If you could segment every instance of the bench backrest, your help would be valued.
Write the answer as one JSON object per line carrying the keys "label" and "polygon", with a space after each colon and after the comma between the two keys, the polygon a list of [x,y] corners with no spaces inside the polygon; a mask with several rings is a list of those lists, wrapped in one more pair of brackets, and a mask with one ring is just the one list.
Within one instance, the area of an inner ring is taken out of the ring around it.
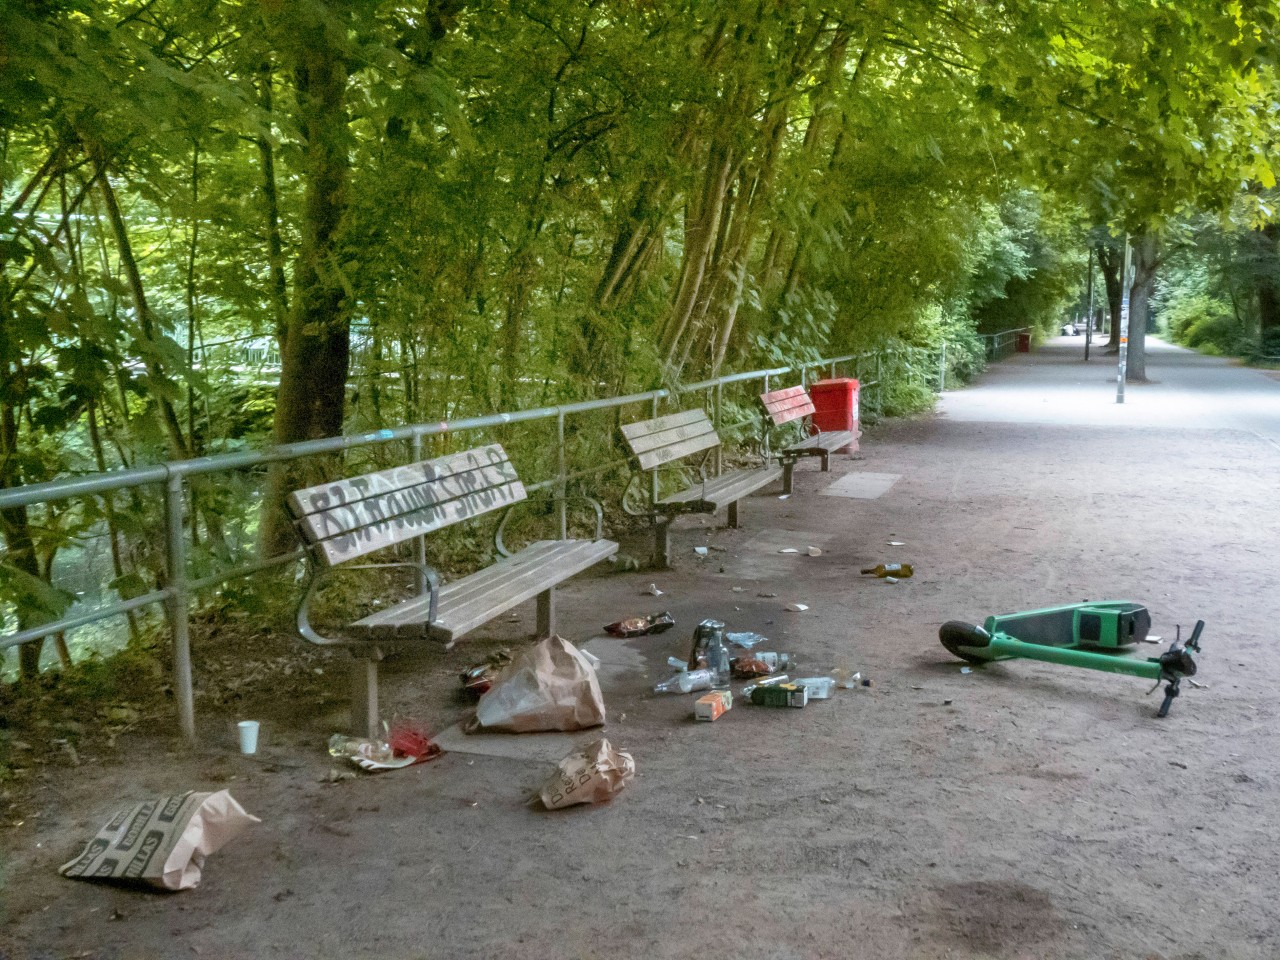
{"label": "bench backrest", "polygon": [[766,413],[772,420],[775,425],[781,425],[814,414],[815,408],[811,399],[802,385],[761,394],[760,398]]}
{"label": "bench backrest", "polygon": [[352,559],[525,499],[527,494],[501,444],[494,444],[446,456],[308,488],[290,494],[287,503],[298,530],[316,559],[331,566]]}
{"label": "bench backrest", "polygon": [[717,447],[721,442],[710,419],[702,409],[683,411],[654,419],[623,425],[621,431],[642,469],[649,470],[691,454]]}

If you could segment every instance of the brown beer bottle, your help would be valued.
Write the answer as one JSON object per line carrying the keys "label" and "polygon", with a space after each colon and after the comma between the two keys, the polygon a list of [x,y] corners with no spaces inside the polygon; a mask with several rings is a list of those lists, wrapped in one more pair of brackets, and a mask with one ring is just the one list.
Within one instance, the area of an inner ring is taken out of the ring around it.
{"label": "brown beer bottle", "polygon": [[870,574],[880,578],[910,578],[914,573],[912,565],[908,563],[893,563],[885,564],[881,563],[874,567],[861,569],[861,574]]}

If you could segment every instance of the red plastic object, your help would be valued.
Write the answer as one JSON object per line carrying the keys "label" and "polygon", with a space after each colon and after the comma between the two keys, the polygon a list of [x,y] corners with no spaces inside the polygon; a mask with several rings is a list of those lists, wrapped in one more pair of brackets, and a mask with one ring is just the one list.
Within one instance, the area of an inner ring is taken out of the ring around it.
{"label": "red plastic object", "polygon": [[[859,431],[859,381],[850,377],[815,381],[808,389],[816,411],[811,417],[811,432],[830,431],[853,431],[856,437]],[[857,440],[843,449],[847,451],[858,450]]]}
{"label": "red plastic object", "polygon": [[1016,352],[1025,353],[1029,353],[1031,348],[1031,337],[1030,333],[1023,333],[1021,332],[1016,334],[1015,347]]}

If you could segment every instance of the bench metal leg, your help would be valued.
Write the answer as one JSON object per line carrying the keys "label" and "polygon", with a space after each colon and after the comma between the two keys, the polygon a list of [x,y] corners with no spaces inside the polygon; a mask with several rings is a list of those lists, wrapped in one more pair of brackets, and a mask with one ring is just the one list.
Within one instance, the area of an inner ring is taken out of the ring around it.
{"label": "bench metal leg", "polygon": [[790,494],[793,492],[793,473],[795,464],[795,460],[788,460],[783,463],[783,475],[782,479],[783,485],[783,495]]}
{"label": "bench metal leg", "polygon": [[655,545],[652,561],[654,566],[660,569],[666,569],[670,567],[670,518],[658,517],[654,523]]}
{"label": "bench metal leg", "polygon": [[537,595],[537,634],[540,639],[555,635],[556,629],[556,605],[555,588],[553,587]]}
{"label": "bench metal leg", "polygon": [[728,521],[727,526],[730,528],[739,528],[739,501],[733,501],[727,507]]}
{"label": "bench metal leg", "polygon": [[821,472],[829,472],[830,468],[830,452],[824,450],[821,455]]}
{"label": "bench metal leg", "polygon": [[376,651],[373,656],[358,655],[353,665],[352,716],[351,728],[354,735],[375,738],[379,737],[378,684],[377,670],[380,653]]}

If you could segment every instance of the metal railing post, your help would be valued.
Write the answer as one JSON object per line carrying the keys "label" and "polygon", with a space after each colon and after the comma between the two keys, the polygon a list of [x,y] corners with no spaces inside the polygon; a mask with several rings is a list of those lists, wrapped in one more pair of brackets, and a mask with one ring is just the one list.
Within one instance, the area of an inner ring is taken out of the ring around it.
{"label": "metal railing post", "polygon": [[187,575],[187,555],[183,519],[184,508],[183,479],[180,474],[170,473],[165,485],[166,553],[168,585],[170,592],[167,605],[173,646],[174,668],[174,687],[178,704],[180,725],[183,737],[190,745],[195,743],[194,705],[188,612],[189,594]]}
{"label": "metal railing post", "polygon": [[561,407],[557,413],[557,520],[560,540],[568,539],[567,522],[567,465],[565,435],[565,414]]}
{"label": "metal railing post", "polygon": [[[651,508],[656,504],[659,498],[659,480],[657,466],[651,471],[650,478],[650,504]],[[660,396],[656,392],[653,397],[652,406],[652,418],[655,419],[659,416],[660,402]]]}
{"label": "metal railing post", "polygon": [[836,361],[833,360],[830,365],[830,379],[836,379],[837,370],[837,366]]}
{"label": "metal railing post", "polygon": [[[426,535],[415,538],[414,554],[418,567],[416,574],[418,591],[420,595],[429,593],[430,586],[426,570]],[[423,437],[420,431],[415,430],[411,440],[411,447],[413,462],[419,462],[424,459],[424,446]]]}
{"label": "metal railing post", "polygon": [[[714,421],[717,434],[721,431],[723,420],[723,383],[717,382],[714,392],[714,402],[715,412]],[[715,473],[717,477],[723,474],[723,443],[715,448]]]}
{"label": "metal railing post", "polygon": [[946,373],[946,350],[947,346],[945,340],[941,344],[939,368],[939,386],[938,391],[940,394],[945,391]]}

